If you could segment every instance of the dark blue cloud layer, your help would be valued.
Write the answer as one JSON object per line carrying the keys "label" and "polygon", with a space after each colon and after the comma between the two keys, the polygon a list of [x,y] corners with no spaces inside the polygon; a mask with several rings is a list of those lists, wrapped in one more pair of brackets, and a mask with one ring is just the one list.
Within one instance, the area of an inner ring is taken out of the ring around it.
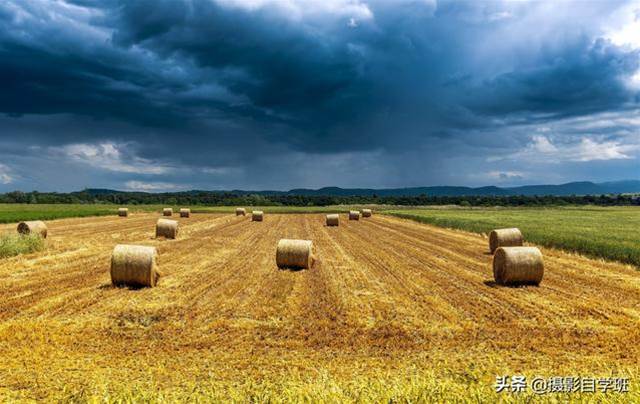
{"label": "dark blue cloud layer", "polygon": [[[309,1],[293,11],[266,1],[263,7],[251,8],[210,0],[101,1],[75,0],[64,7],[46,2],[12,2],[0,7],[0,111],[8,116],[0,124],[16,138],[23,138],[26,146],[56,147],[74,143],[95,144],[107,141],[133,148],[140,158],[197,169],[221,167],[243,173],[233,177],[235,187],[250,186],[261,188],[249,178],[262,178],[266,187],[276,183],[269,179],[281,174],[278,186],[341,185],[331,175],[340,174],[357,181],[353,169],[371,166],[369,159],[376,155],[378,185],[429,184],[443,180],[463,183],[492,182],[492,177],[474,178],[478,170],[492,171],[485,161],[496,153],[512,153],[526,146],[535,127],[578,117],[638,110],[639,90],[628,83],[640,67],[640,50],[613,44],[596,27],[597,18],[626,3],[593,4],[583,13],[573,11],[573,21],[564,21],[562,15],[544,17],[543,3],[510,5],[505,3],[403,1],[396,4],[381,1],[361,2],[336,0],[315,11]],[[588,135],[619,142],[627,161],[614,164],[637,164],[637,151],[625,143],[630,139],[609,126]],[[295,162],[301,155],[318,160],[319,170],[328,169],[325,181],[309,172],[302,178],[289,166],[273,159]],[[461,168],[458,176],[444,176],[439,168],[468,155],[479,160]],[[221,179],[191,174],[191,182],[215,188]],[[501,173],[496,178],[527,181],[528,175]],[[0,147],[10,154],[9,141],[0,139]],[[41,117],[49,117],[51,126],[43,130]],[[639,125],[633,121],[625,128],[632,131]],[[566,133],[572,132],[569,126],[558,125]],[[540,24],[550,33],[541,35]]]}

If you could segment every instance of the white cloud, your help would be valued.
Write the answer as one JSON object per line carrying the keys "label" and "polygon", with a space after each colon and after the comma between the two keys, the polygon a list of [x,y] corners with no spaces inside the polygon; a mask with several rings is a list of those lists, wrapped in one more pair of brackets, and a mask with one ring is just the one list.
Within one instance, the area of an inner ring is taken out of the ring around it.
{"label": "white cloud", "polygon": [[286,18],[297,21],[310,17],[326,16],[333,17],[346,17],[355,18],[359,20],[369,20],[373,18],[373,14],[369,8],[368,5],[358,0],[213,0],[217,3],[225,7],[238,8],[251,12],[266,9],[275,9],[281,12]]}
{"label": "white cloud", "polygon": [[[640,49],[640,21],[637,17],[632,20],[628,16],[629,20],[624,23],[614,31],[610,31],[607,36],[613,43],[619,46],[637,50]],[[640,70],[637,70],[634,74],[627,78],[626,83],[632,90],[640,90]]]}
{"label": "white cloud", "polygon": [[629,80],[629,84],[631,88],[638,90],[640,90],[640,70],[638,70]]}
{"label": "white cloud", "polygon": [[[616,10],[605,25],[603,29],[605,38],[609,39],[613,43],[618,46],[638,50],[640,49],[640,2],[634,1]],[[640,69],[626,80],[628,86],[634,90],[640,90]]]}
{"label": "white cloud", "polygon": [[148,182],[138,181],[132,180],[125,183],[125,187],[127,190],[136,191],[149,192],[170,191],[183,190],[189,188],[185,186],[172,183],[164,182]]}
{"label": "white cloud", "polygon": [[640,20],[638,17],[640,14],[640,4],[637,2],[631,3],[618,9],[610,18],[604,29],[606,38],[610,39],[613,43],[619,46],[627,46],[633,48],[640,48]]}
{"label": "white cloud", "polygon": [[[571,143],[553,143],[549,137],[540,135],[536,135],[531,137],[531,142],[522,150],[512,154],[505,159],[512,160],[522,160],[530,162],[585,162],[603,160],[633,159],[631,152],[638,149],[638,145],[625,144],[615,141],[590,138],[584,137],[577,142]],[[501,160],[495,157],[492,161]]]}
{"label": "white cloud", "polygon": [[488,20],[492,22],[497,21],[505,20],[509,19],[513,17],[512,13],[508,11],[499,11],[501,12],[496,12],[491,14],[488,16]]}
{"label": "white cloud", "polygon": [[545,154],[552,154],[558,151],[557,147],[552,144],[547,137],[543,136],[533,136],[530,146],[533,150]]}
{"label": "white cloud", "polygon": [[60,154],[74,161],[93,167],[115,172],[133,173],[142,174],[165,174],[173,170],[173,167],[160,164],[154,161],[133,155],[128,149],[132,148],[132,144],[124,143],[103,142],[98,144],[71,144],[60,147],[51,147],[49,151],[55,154]]}
{"label": "white cloud", "polygon": [[6,185],[12,183],[15,179],[11,172],[10,168],[4,164],[0,164],[0,183]]}
{"label": "white cloud", "polygon": [[525,175],[522,171],[491,171],[486,174],[486,176],[495,180],[501,181],[505,181],[522,180]]}
{"label": "white cloud", "polygon": [[629,145],[623,145],[613,141],[606,141],[599,143],[590,139],[582,139],[582,141],[576,146],[568,150],[571,152],[569,158],[573,161],[588,161],[603,160],[626,159],[631,159],[632,157],[628,154],[633,148]]}

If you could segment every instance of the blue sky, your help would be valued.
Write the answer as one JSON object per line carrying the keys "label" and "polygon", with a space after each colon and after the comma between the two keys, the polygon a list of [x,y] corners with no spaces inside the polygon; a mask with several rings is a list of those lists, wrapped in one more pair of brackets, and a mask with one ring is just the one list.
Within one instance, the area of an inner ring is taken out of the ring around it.
{"label": "blue sky", "polygon": [[282,189],[330,186],[373,188],[435,185],[504,186],[589,180],[640,179],[640,1],[459,2],[428,0],[240,0],[56,1],[4,0],[0,7],[0,190],[71,191],[87,187],[155,191],[198,189]]}

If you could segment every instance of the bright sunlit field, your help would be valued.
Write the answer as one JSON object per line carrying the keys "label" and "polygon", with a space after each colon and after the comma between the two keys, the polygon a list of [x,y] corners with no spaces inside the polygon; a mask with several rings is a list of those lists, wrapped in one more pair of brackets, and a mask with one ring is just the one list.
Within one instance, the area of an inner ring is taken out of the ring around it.
{"label": "bright sunlit field", "polygon": [[[640,352],[638,330],[640,281],[636,267],[590,259],[544,247],[545,275],[540,287],[507,288],[494,285],[486,238],[480,234],[441,228],[380,214],[355,222],[341,215],[340,227],[325,227],[322,214],[266,214],[263,223],[226,213],[194,213],[191,218],[177,218],[182,229],[177,240],[155,239],[153,226],[160,214],[135,211],[127,218],[108,216],[48,221],[49,233],[44,250],[0,260],[0,375],[3,381],[0,394],[4,399],[89,402],[187,401],[290,402],[402,402],[527,400],[532,394],[515,395],[495,393],[495,378],[502,375],[624,377],[630,379],[630,393],[571,394],[571,400],[637,401]],[[120,243],[156,246],[161,277],[157,287],[144,289],[115,288],[110,284],[109,269],[112,248]],[[313,239],[317,263],[312,269],[299,271],[279,270],[274,263],[275,245],[280,238]],[[0,225],[0,232],[15,232],[15,223]],[[550,400],[565,397],[557,394],[545,397]]]}
{"label": "bright sunlit field", "polygon": [[[116,215],[119,205],[103,204],[0,204],[0,223],[9,223],[27,220],[47,220],[78,217],[103,216]],[[248,207],[248,213],[252,210],[265,210],[271,213],[335,213],[348,211],[352,206],[300,207],[290,206],[260,206]],[[191,211],[201,213],[232,213],[236,207],[225,206],[192,206]],[[181,206],[157,205],[128,205],[130,212],[161,212],[164,207],[171,207],[177,212]]]}
{"label": "bright sunlit field", "polygon": [[553,247],[588,255],[640,266],[640,207],[586,207],[513,208],[479,208],[467,209],[440,207],[394,210],[388,210],[386,213],[444,227],[460,229],[481,233],[487,233],[496,228],[517,227],[522,231],[526,240],[532,243]]}

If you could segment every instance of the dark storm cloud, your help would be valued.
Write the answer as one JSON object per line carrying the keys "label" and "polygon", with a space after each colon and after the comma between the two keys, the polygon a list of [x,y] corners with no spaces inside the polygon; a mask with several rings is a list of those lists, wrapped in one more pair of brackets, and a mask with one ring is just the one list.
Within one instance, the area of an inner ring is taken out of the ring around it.
{"label": "dark storm cloud", "polygon": [[[84,145],[83,153],[99,153],[102,163],[95,166],[103,183],[120,184],[137,178],[129,168],[138,167],[140,175],[156,175],[158,181],[179,181],[171,173],[143,174],[146,163],[195,169],[187,175],[194,187],[223,187],[223,180],[212,175],[227,173],[231,188],[251,185],[257,188],[332,184],[332,177],[350,178],[337,185],[363,181],[354,171],[375,170],[378,186],[433,183],[434,181],[485,182],[473,176],[479,171],[498,173],[482,161],[497,153],[514,153],[530,144],[537,125],[609,112],[637,111],[639,87],[629,83],[639,69],[640,54],[637,48],[616,44],[605,36],[597,21],[626,6],[625,3],[590,3],[589,7],[575,7],[574,3],[433,2],[404,0],[394,2],[350,0],[310,1],[253,0],[7,2],[0,6],[0,111],[8,116],[0,120],[3,133],[11,133],[12,140],[0,138],[0,153],[8,160],[21,145],[37,145],[54,158],[66,158],[75,164],[89,164],[64,145]],[[631,136],[618,128],[633,132],[639,123],[618,117],[616,122],[589,133],[595,140],[630,146],[614,156],[637,156]],[[497,180],[526,180],[528,177],[508,170],[495,175]],[[324,181],[304,165],[310,159],[327,178]],[[554,127],[573,138],[571,127],[559,124]],[[444,169],[458,167],[457,177]]]}
{"label": "dark storm cloud", "polygon": [[[314,148],[333,147],[331,141],[348,143],[349,139],[343,136],[332,136],[334,131],[342,135],[341,126],[351,124],[372,105],[367,100],[374,85],[373,79],[361,70],[364,57],[347,44],[354,35],[344,19],[316,28],[303,22],[284,19],[277,11],[265,10],[254,12],[221,6],[209,1],[182,3],[165,1],[160,2],[126,2],[118,11],[120,24],[113,36],[114,43],[124,47],[141,46],[163,57],[191,60],[201,69],[211,69],[212,75],[224,71],[237,72],[227,76],[224,81],[226,87],[235,94],[240,94],[264,114],[256,115],[255,109],[236,110],[236,114],[247,118],[288,125],[290,129],[284,134],[273,128],[264,135],[299,148]],[[150,6],[156,11],[149,13]]]}
{"label": "dark storm cloud", "polygon": [[[472,4],[443,3],[436,13],[435,8],[415,1],[395,7],[383,2],[373,2],[367,6],[376,17],[375,21],[361,20],[356,30],[348,25],[346,17],[328,22],[286,20],[278,11],[267,8],[252,13],[240,8],[228,8],[211,1],[180,3],[172,1],[126,2],[118,8],[119,24],[113,35],[114,42],[122,47],[141,46],[165,58],[172,57],[194,60],[200,68],[235,69],[242,73],[223,80],[230,91],[245,96],[251,104],[292,127],[291,134],[274,133],[275,138],[307,151],[333,151],[347,147],[356,149],[382,147],[393,148],[397,139],[388,136],[389,132],[404,132],[408,142],[416,138],[455,134],[456,129],[465,130],[489,125],[484,116],[538,112],[563,116],[601,111],[619,107],[633,100],[635,96],[621,80],[638,70],[639,51],[625,51],[604,40],[578,35],[562,48],[542,50],[535,65],[503,73],[487,72],[478,74],[474,65],[465,64],[466,56],[489,29],[486,19],[491,10],[483,6],[483,19],[473,21],[479,12]],[[460,23],[466,23],[467,29],[459,30]],[[456,75],[464,75],[454,86]]]}
{"label": "dark storm cloud", "polygon": [[[119,23],[115,17],[119,6],[115,3],[99,3],[103,7],[109,5],[113,8],[95,9],[101,12],[93,16],[83,14],[66,16],[70,21],[61,21],[60,16],[64,12],[44,2],[18,3],[12,8],[7,6],[0,14],[0,79],[3,83],[3,90],[0,94],[0,110],[10,115],[72,113],[103,119],[110,118],[134,123],[161,127],[186,125],[204,111],[214,109],[224,112],[238,107],[228,102],[224,93],[212,98],[203,97],[193,89],[212,82],[187,61],[163,60],[148,52],[131,50],[113,46],[110,36]],[[22,5],[26,18],[16,12]],[[252,113],[245,108],[239,107],[248,116]],[[78,27],[68,26],[71,22],[78,23]],[[81,17],[81,21],[72,21],[74,17]]]}
{"label": "dark storm cloud", "polygon": [[594,44],[588,38],[584,38],[560,55],[548,55],[538,66],[520,71],[506,73],[484,82],[475,89],[483,97],[469,104],[475,110],[488,114],[497,115],[518,112],[541,112],[561,116],[575,115],[607,110],[634,103],[637,95],[630,91],[623,78],[630,76],[640,68],[640,50],[625,51],[602,39],[597,39]]}

